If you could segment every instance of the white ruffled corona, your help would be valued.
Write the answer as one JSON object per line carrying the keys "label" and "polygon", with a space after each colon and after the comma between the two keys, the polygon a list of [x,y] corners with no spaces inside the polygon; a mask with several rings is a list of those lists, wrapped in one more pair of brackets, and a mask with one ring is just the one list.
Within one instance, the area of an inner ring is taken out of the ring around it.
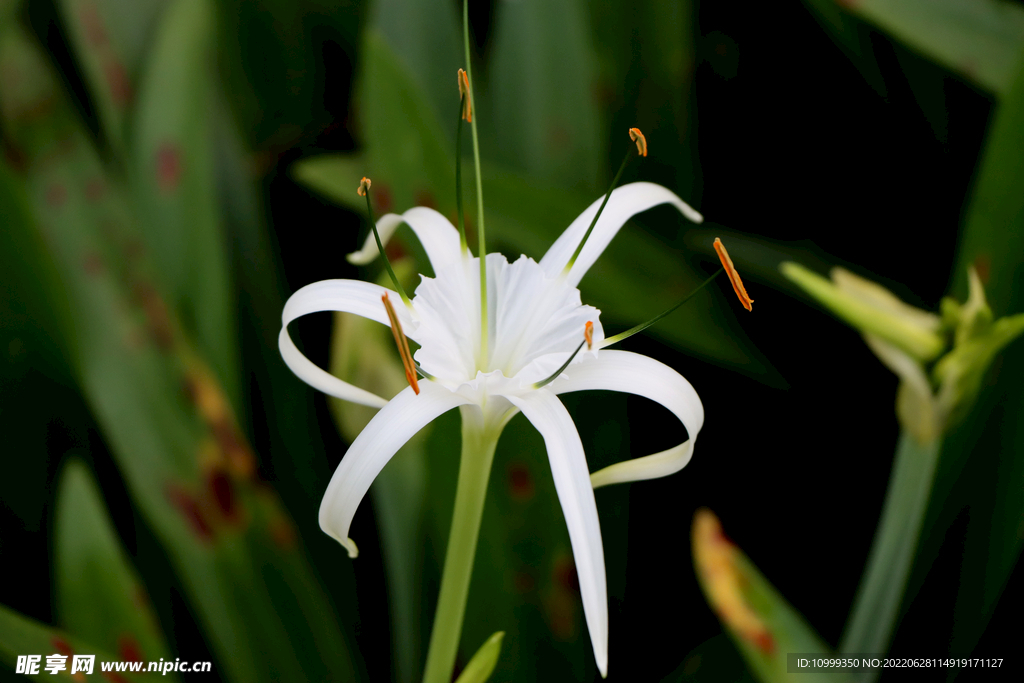
{"label": "white ruffled corona", "polygon": [[[404,333],[420,345],[414,357],[428,379],[421,382],[418,396],[409,386],[389,401],[334,377],[308,360],[293,344],[286,326],[298,317],[320,311],[344,311],[389,324],[381,296],[391,291],[375,284],[349,280],[328,280],[302,287],[285,304],[279,342],[282,357],[297,376],[316,389],[345,400],[381,408],[349,448],[328,485],[319,512],[320,526],[356,557],[357,548],[348,535],[354,513],[376,476],[403,444],[437,416],[459,406],[474,406],[481,424],[498,429],[517,412],[522,412],[543,436],[573,549],[586,619],[599,669],[607,673],[608,610],[603,549],[593,487],[674,474],[688,463],[704,417],[702,404],[689,382],[673,369],[649,357],[629,352],[600,349],[604,338],[598,309],[582,304],[577,285],[628,218],[659,204],[671,204],[692,221],[701,222],[701,216],[668,189],[640,181],[614,190],[590,237],[569,271],[562,272],[597,212],[601,201],[597,200],[570,225],[538,263],[524,255],[510,265],[502,254],[487,254],[488,348],[481,350],[479,261],[460,250],[458,232],[445,217],[430,208],[416,207],[400,215],[386,214],[376,224],[385,243],[403,221],[410,226],[422,243],[437,277],[423,277],[409,306],[395,306]],[[631,393],[658,402],[675,414],[687,431],[688,440],[666,451],[621,462],[591,475],[576,427],[556,395],[580,390],[607,390]],[[593,348],[583,350],[555,380],[538,388],[537,384],[557,371],[579,346],[586,323],[593,323]],[[371,235],[363,249],[348,258],[353,263],[368,263],[380,253]]]}

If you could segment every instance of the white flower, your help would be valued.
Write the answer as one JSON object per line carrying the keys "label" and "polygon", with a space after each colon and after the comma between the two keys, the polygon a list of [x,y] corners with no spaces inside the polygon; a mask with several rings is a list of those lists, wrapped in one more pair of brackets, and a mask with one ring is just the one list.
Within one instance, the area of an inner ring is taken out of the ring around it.
{"label": "white flower", "polygon": [[[286,364],[306,383],[334,397],[382,408],[351,445],[331,479],[318,514],[322,529],[343,544],[353,558],[358,552],[348,533],[356,509],[378,473],[409,438],[438,416],[458,406],[484,429],[498,430],[520,410],[542,434],[571,541],[587,624],[600,671],[607,672],[608,613],[603,549],[593,487],[670,475],[686,465],[703,422],[703,407],[693,387],[675,370],[653,359],[626,351],[599,350],[604,337],[597,309],[582,304],[577,284],[630,216],[668,202],[695,223],[703,218],[668,189],[641,181],[614,190],[590,238],[567,274],[562,272],[598,210],[600,199],[580,214],[538,263],[523,255],[511,265],[500,253],[487,254],[488,348],[481,352],[479,261],[461,252],[458,232],[439,212],[421,207],[383,216],[376,225],[384,242],[403,221],[421,240],[437,277],[423,277],[409,306],[395,306],[404,333],[421,346],[414,356],[425,376],[418,395],[409,386],[389,401],[337,379],[309,361],[293,344],[286,326],[300,316],[319,311],[344,311],[389,324],[381,296],[391,291],[375,284],[350,280],[328,280],[302,287],[285,304],[279,346]],[[689,434],[689,440],[660,453],[627,460],[590,475],[578,432],[557,394],[582,390],[608,390],[632,393],[661,403],[678,417]],[[593,323],[593,350],[584,349],[557,379],[539,388],[534,385],[555,373],[579,346],[587,322]],[[379,254],[371,235],[363,249],[348,258],[354,263],[367,263]]]}

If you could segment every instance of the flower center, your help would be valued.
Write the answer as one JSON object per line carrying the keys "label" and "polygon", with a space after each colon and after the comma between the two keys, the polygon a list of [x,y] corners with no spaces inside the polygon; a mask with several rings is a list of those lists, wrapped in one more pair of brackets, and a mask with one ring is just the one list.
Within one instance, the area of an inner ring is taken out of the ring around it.
{"label": "flower center", "polygon": [[536,262],[524,255],[510,265],[502,254],[489,254],[487,258],[487,347],[480,349],[481,311],[478,259],[467,259],[450,265],[432,278],[423,277],[412,301],[418,319],[406,333],[422,347],[414,354],[422,368],[451,388],[476,378],[478,371],[487,374],[498,370],[504,377],[531,383],[543,379],[559,368],[580,343],[581,333],[591,323],[591,337],[597,345],[604,337],[597,309],[582,304],[578,289],[559,279],[548,278]]}

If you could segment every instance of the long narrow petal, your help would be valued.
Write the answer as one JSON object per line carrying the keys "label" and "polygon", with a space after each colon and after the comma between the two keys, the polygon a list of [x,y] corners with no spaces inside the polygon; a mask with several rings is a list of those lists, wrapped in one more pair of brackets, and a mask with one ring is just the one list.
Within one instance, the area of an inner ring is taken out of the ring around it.
{"label": "long narrow petal", "polygon": [[567,526],[577,570],[585,615],[597,663],[603,677],[607,675],[608,614],[605,569],[602,540],[595,499],[590,482],[588,469],[579,435],[569,414],[554,394],[544,389],[519,396],[506,396],[540,432],[544,439],[555,485]]}
{"label": "long narrow petal", "polygon": [[[295,292],[286,302],[282,315],[282,329],[279,335],[279,349],[286,364],[300,379],[318,390],[338,398],[373,407],[383,407],[388,400],[343,381],[325,371],[313,363],[301,353],[290,338],[287,327],[290,322],[306,314],[324,311],[340,311],[354,313],[389,326],[387,315],[380,297],[390,290],[374,284],[350,280],[327,280],[308,285]],[[404,307],[400,307],[397,312],[403,324],[408,323],[408,313]]]}
{"label": "long narrow petal", "polygon": [[319,510],[319,522],[322,530],[340,542],[347,550],[350,557],[357,557],[358,551],[348,534],[356,509],[373,481],[399,448],[427,424],[440,415],[469,401],[434,382],[423,381],[419,396],[409,386],[402,391],[376,414],[351,445],[334,473],[326,491]]}
{"label": "long narrow petal", "polygon": [[617,463],[590,475],[594,488],[610,484],[662,477],[677,472],[689,462],[697,435],[703,424],[704,412],[700,399],[688,381],[669,366],[643,355],[617,350],[602,350],[599,357],[574,366],[548,387],[557,394],[583,390],[608,390],[636,394],[660,403],[676,415],[686,428],[690,438],[685,442],[662,452]]}
{"label": "long narrow petal", "polygon": [[[647,182],[636,182],[619,187],[613,191],[603,212],[587,242],[568,275],[566,280],[573,286],[577,285],[587,271],[595,262],[627,220],[637,214],[661,204],[670,203],[692,222],[699,223],[703,221],[703,217],[671,191],[659,185]],[[576,249],[597,212],[603,199],[603,196],[588,207],[562,234],[549,249],[540,263],[548,277],[556,277],[562,270]]]}
{"label": "long narrow petal", "polygon": [[[458,259],[460,255],[458,231],[444,216],[435,210],[427,207],[413,207],[401,215],[388,213],[379,219],[376,224],[381,241],[384,246],[402,223],[407,223],[417,236],[426,251],[435,274],[447,265]],[[380,254],[372,233],[367,236],[362,249],[347,256],[348,261],[356,265],[364,265],[373,261]]]}

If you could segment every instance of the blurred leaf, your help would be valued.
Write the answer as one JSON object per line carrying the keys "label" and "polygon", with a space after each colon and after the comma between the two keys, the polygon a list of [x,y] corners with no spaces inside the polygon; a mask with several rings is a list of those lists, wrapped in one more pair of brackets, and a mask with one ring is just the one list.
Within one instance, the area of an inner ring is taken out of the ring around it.
{"label": "blurred leaf", "polygon": [[498,632],[488,638],[465,667],[454,683],[485,683],[490,677],[497,663],[500,654],[502,641],[504,636],[504,632]]}
{"label": "blurred leaf", "polygon": [[216,194],[211,113],[214,109],[214,13],[208,0],[174,0],[162,17],[153,50],[142,81],[135,121],[133,178],[147,245],[157,262],[171,298],[235,405],[239,405],[240,383],[237,352],[235,308],[231,299],[229,265]]}
{"label": "blurred leaf", "polygon": [[[938,477],[945,490],[959,488],[971,510],[963,557],[950,652],[969,652],[977,642],[1022,551],[1021,523],[1024,518],[1024,459],[1019,455],[1024,452],[1024,387],[1019,380],[1024,374],[1024,344],[1020,340],[1008,346],[993,368],[978,405],[961,429],[947,438]],[[1024,312],[1024,290],[1020,286],[1021,259],[1024,252],[1024,158],[1019,151],[1024,148],[1024,58],[1012,86],[1002,98],[990,126],[966,220],[955,273],[958,291],[965,291],[967,266],[975,266],[986,285],[986,294],[995,316]]]}
{"label": "blurred leaf", "polygon": [[369,25],[384,41],[431,107],[435,120],[445,123],[443,141],[453,149],[456,117],[459,110],[459,93],[457,87],[457,69],[465,67],[462,47],[461,4],[445,0],[377,0],[374,4]]}
{"label": "blurred leaf", "polygon": [[597,60],[584,3],[579,0],[555,3],[538,0],[498,3],[488,80],[489,98],[477,97],[481,126],[491,130],[495,146],[483,153],[509,167],[521,170],[538,179],[587,193],[598,191],[604,177],[605,143],[597,107]]}
{"label": "blurred leaf", "polygon": [[[830,649],[798,613],[785,600],[736,546],[724,536],[719,520],[708,509],[700,509],[694,517],[692,538],[694,563],[699,582],[708,602],[737,646],[751,670],[762,683],[791,680],[792,675],[787,672],[787,653],[829,653]],[[851,675],[834,672],[818,673],[800,674],[800,679],[810,681],[851,681]]]}
{"label": "blurred leaf", "polygon": [[134,98],[140,69],[158,19],[168,0],[57,0],[69,38],[80,63],[107,140],[120,156],[125,152],[126,134],[125,126]]}
{"label": "blurred leaf", "polygon": [[[908,433],[903,433],[900,438],[881,516],[853,606],[838,651],[845,654],[887,652],[898,621],[906,587],[918,548],[922,525],[933,485],[940,443],[932,440],[922,444]],[[866,680],[873,680],[879,674],[875,671],[867,673]]]}
{"label": "blurred leaf", "polygon": [[[18,655],[42,655],[38,674],[30,677],[42,680],[55,680],[53,675],[45,670],[47,654],[59,654],[67,656],[67,668],[59,680],[72,679],[70,673],[73,654],[95,655],[96,659],[92,675],[100,675],[101,668],[100,663],[120,660],[87,642],[30,619],[0,604],[0,660],[14,672]],[[138,681],[146,678],[142,676],[119,672],[116,679],[107,673],[111,680]]]}
{"label": "blurred leaf", "polygon": [[[1011,87],[1016,73],[1015,65],[1024,43],[1024,10],[1019,4],[1002,0],[859,0],[851,3],[843,3],[843,8],[872,23],[904,43],[976,84],[999,95],[1005,95]],[[814,5],[824,4],[825,0],[814,0]]]}
{"label": "blurred leaf", "polygon": [[78,381],[113,453],[135,503],[166,549],[229,681],[356,679],[357,674],[329,605],[306,564],[294,527],[271,489],[256,478],[254,458],[220,386],[183,331],[154,278],[154,271],[119,186],[106,175],[38,50],[17,23],[0,24],[0,110],[8,145],[23,162],[22,171],[40,231],[58,267],[74,320],[74,336],[68,339]]}
{"label": "blurred leaf", "polygon": [[868,30],[862,23],[848,14],[836,0],[803,0],[832,39],[854,65],[868,84],[882,97],[886,97],[886,85],[873,51]]}
{"label": "blurred leaf", "polygon": [[88,639],[105,650],[117,653],[122,659],[136,661],[155,661],[159,659],[172,659],[149,603],[148,595],[127,558],[105,508],[101,494],[84,465],[78,459],[73,459],[65,466],[58,491],[55,525],[56,600],[61,622],[68,631]]}

